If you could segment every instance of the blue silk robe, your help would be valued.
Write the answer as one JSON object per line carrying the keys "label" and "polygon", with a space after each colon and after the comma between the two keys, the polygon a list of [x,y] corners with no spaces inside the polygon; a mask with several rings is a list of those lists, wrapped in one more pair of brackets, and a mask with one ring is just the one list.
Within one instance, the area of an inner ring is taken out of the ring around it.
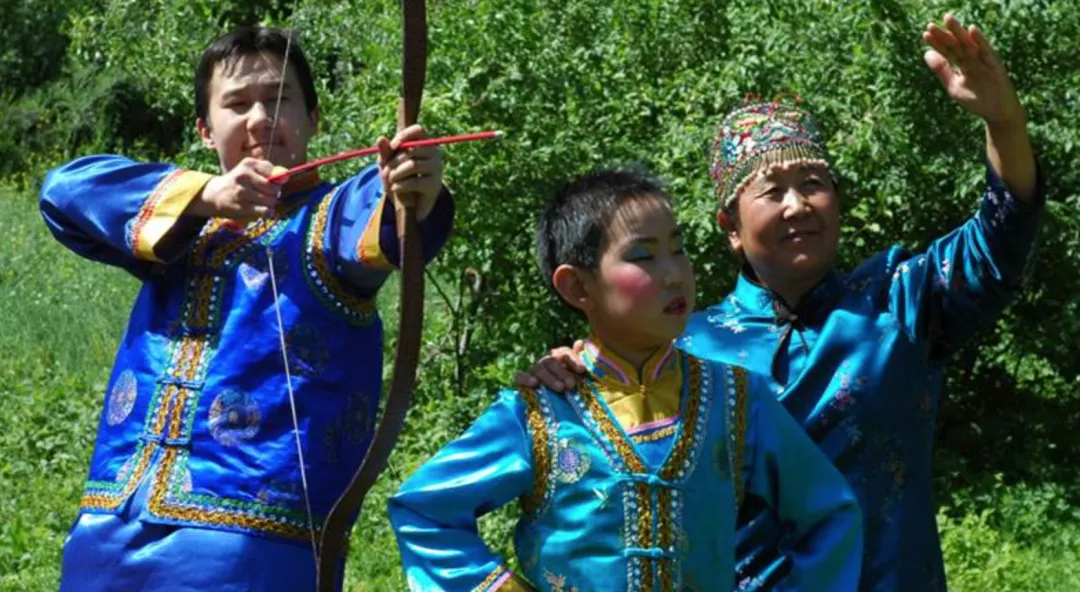
{"label": "blue silk robe", "polygon": [[[212,176],[163,164],[137,163],[116,155],[80,158],[49,173],[41,190],[41,209],[47,225],[59,241],[84,257],[124,268],[143,281],[109,380],[79,517],[66,544],[63,585],[71,590],[216,588],[300,590],[314,585],[311,537],[356,470],[370,441],[381,391],[382,330],[372,299],[394,267],[398,252],[393,205],[387,205],[375,166],[335,186],[308,175],[286,185],[276,216],[247,224],[187,218],[182,212]],[[449,235],[453,212],[452,199],[444,193],[421,226],[427,258],[433,257]],[[310,515],[305,503],[273,288],[276,283],[310,495]]]}
{"label": "blue silk robe", "polygon": [[[546,590],[568,592],[631,590],[715,590],[732,588],[736,502],[745,490],[763,498],[785,521],[784,551],[796,567],[784,583],[791,590],[855,590],[861,553],[861,521],[853,496],[839,474],[770,395],[755,387],[756,380],[736,367],[699,361],[671,348],[656,353],[639,371],[591,341],[585,360],[591,371],[585,389],[564,396],[547,391],[503,391],[496,402],[464,433],[417,470],[392,498],[388,507],[411,590]],[[517,498],[523,509],[514,540],[521,573],[514,573],[484,545],[477,533],[476,518]]]}
{"label": "blue silk robe", "polygon": [[[1017,291],[1032,255],[1043,208],[1042,181],[1034,206],[1016,200],[988,167],[987,186],[979,212],[956,230],[932,242],[924,253],[913,254],[896,247],[871,257],[846,276],[833,271],[790,312],[774,294],[742,275],[733,291],[721,303],[694,315],[678,347],[707,359],[743,365],[768,377],[770,389],[848,479],[862,507],[866,531],[861,590],[932,592],[947,588],[931,492],[931,468],[934,422],[945,377],[945,360],[979,327],[989,325]],[[740,516],[738,589],[763,590],[789,570],[790,561],[775,551],[775,541],[783,530],[782,523],[751,498]]]}

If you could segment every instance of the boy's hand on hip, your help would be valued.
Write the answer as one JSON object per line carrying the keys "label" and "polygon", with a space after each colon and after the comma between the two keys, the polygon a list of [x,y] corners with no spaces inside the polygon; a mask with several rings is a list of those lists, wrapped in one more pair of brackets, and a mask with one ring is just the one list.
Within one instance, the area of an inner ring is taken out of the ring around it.
{"label": "boy's hand on hip", "polygon": [[443,185],[443,163],[440,148],[435,146],[401,150],[400,146],[405,142],[423,139],[426,135],[422,127],[417,124],[401,130],[392,140],[382,137],[377,142],[380,152],[378,160],[379,173],[385,191],[391,195],[398,204],[416,207],[417,220],[424,220],[432,209]]}
{"label": "boy's hand on hip", "polygon": [[200,193],[187,207],[185,214],[204,218],[220,217],[243,221],[249,221],[274,215],[274,208],[282,185],[268,181],[274,166],[268,161],[248,157],[244,159],[231,170],[224,174],[214,177],[205,185]]}

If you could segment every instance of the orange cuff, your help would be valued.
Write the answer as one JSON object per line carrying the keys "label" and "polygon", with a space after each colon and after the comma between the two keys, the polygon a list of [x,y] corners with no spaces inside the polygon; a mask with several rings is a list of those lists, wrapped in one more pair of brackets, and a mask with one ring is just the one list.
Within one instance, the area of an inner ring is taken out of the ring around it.
{"label": "orange cuff", "polygon": [[155,248],[161,240],[175,225],[191,202],[202,190],[213,175],[200,172],[178,169],[165,177],[156,187],[140,208],[130,232],[130,245],[137,258],[150,261],[162,262],[155,252]]}
{"label": "orange cuff", "polygon": [[389,260],[381,248],[380,242],[381,226],[384,210],[387,205],[387,198],[385,193],[372,211],[364,231],[357,245],[357,253],[359,261],[364,265],[373,269],[391,270],[396,268]]}

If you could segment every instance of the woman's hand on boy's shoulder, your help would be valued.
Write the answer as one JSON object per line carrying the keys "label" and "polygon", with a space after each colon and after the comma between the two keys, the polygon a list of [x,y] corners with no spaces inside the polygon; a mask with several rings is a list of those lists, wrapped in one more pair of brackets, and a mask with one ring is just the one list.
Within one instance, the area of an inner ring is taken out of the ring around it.
{"label": "woman's hand on boy's shoulder", "polygon": [[584,347],[584,342],[579,340],[574,343],[573,348],[559,347],[551,350],[548,355],[542,358],[528,371],[519,374],[515,380],[514,387],[529,388],[546,387],[553,391],[558,392],[575,388],[577,375],[581,375],[586,372],[586,368],[581,358],[580,354]]}

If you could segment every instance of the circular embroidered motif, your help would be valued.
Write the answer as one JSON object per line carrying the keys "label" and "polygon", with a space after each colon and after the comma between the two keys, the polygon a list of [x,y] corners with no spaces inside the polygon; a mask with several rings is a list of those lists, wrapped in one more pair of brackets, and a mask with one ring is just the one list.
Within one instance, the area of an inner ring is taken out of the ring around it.
{"label": "circular embroidered motif", "polygon": [[137,395],[137,382],[133,371],[125,370],[116,380],[110,393],[106,420],[111,427],[123,422],[131,414]]}
{"label": "circular embroidered motif", "polygon": [[287,346],[290,352],[290,366],[292,371],[299,375],[310,377],[316,376],[324,372],[329,364],[330,352],[322,332],[312,325],[308,324],[299,324],[291,329],[286,338]]}
{"label": "circular embroidered motif", "polygon": [[377,411],[371,404],[371,400],[365,392],[358,391],[349,397],[344,414],[342,427],[349,440],[355,443],[360,442],[372,433],[374,422],[374,415]]}
{"label": "circular embroidered motif", "polygon": [[591,459],[582,445],[565,438],[558,441],[555,457],[555,469],[558,480],[563,483],[570,484],[575,483],[583,477],[591,465]]}
{"label": "circular embroidered motif", "polygon": [[211,434],[215,440],[225,446],[234,446],[242,441],[250,439],[258,433],[261,421],[261,414],[256,403],[252,397],[244,393],[232,390],[226,390],[216,397],[209,410],[209,425]]}

